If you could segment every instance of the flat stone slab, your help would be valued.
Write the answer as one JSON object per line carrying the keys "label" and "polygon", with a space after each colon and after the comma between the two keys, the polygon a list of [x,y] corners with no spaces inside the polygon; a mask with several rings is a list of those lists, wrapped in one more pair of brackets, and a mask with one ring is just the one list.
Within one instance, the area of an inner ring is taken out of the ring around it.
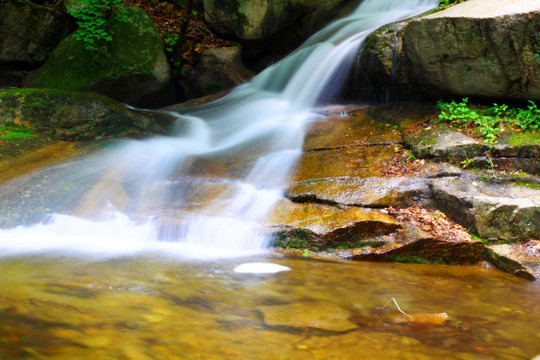
{"label": "flat stone slab", "polygon": [[362,178],[373,177],[381,177],[386,164],[395,154],[394,150],[392,145],[375,145],[377,146],[356,147],[307,152],[303,154],[297,166],[296,172],[292,177],[291,182],[297,182],[310,181],[319,179],[350,176]]}
{"label": "flat stone slab", "polygon": [[414,203],[424,205],[430,202],[429,197],[429,179],[418,177],[398,177],[382,178],[378,177],[360,178],[345,177],[347,178],[338,178],[322,179],[319,181],[307,181],[289,186],[285,192],[285,196],[295,202],[312,202],[338,204],[353,206],[372,207],[403,206],[410,206]]}
{"label": "flat stone slab", "polygon": [[283,248],[309,248],[314,246],[321,250],[344,243],[350,244],[373,238],[373,237],[392,234],[401,227],[400,223],[389,216],[380,211],[372,209],[355,208],[343,209],[327,205],[311,203],[297,204],[283,199],[275,208],[271,217],[267,221],[266,225],[279,237],[274,245]]}
{"label": "flat stone slab", "polygon": [[257,308],[263,315],[265,324],[272,327],[283,327],[303,329],[308,328],[316,329],[335,332],[345,332],[356,329],[359,326],[349,320],[352,315],[349,311],[333,304],[321,302],[310,302],[304,301],[291,304],[282,305],[262,306]]}
{"label": "flat stone slab", "polygon": [[352,115],[344,116],[333,116],[327,117],[313,123],[307,131],[303,147],[305,151],[320,149],[331,149],[365,145],[384,144],[393,144],[402,142],[401,134],[389,124],[379,121],[374,120],[368,113],[368,109],[360,109]]}
{"label": "flat stone slab", "polygon": [[481,156],[489,149],[488,145],[482,143],[456,130],[450,129],[446,124],[441,124],[436,127],[420,128],[406,127],[403,132],[403,136],[406,146],[410,148],[416,157],[423,158],[431,158],[435,157],[444,158],[457,158],[457,159],[470,157]]}
{"label": "flat stone slab", "polygon": [[540,2],[533,0],[487,0],[470,0],[460,4],[459,7],[455,6],[425,17],[425,18],[429,19],[455,17],[476,18],[486,18],[502,16],[512,14],[527,13],[540,10]]}

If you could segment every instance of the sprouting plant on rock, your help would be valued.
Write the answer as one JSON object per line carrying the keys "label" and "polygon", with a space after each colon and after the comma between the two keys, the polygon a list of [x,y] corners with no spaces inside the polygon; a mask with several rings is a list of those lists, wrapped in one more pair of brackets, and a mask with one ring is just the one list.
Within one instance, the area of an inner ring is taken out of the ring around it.
{"label": "sprouting plant on rock", "polygon": [[79,27],[74,34],[76,40],[83,41],[87,50],[97,50],[100,41],[111,41],[112,39],[105,29],[105,25],[110,17],[114,15],[119,21],[127,21],[127,13],[123,7],[122,0],[75,0],[69,8],[68,13],[76,19]]}

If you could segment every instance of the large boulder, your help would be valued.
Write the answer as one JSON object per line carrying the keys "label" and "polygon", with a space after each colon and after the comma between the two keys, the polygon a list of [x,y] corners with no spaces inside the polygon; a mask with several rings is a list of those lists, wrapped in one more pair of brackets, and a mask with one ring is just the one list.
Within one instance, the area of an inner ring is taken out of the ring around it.
{"label": "large boulder", "polygon": [[184,93],[184,96],[189,99],[204,96],[232,88],[233,87],[247,81],[256,74],[249,70],[243,65],[241,57],[241,49],[238,47],[223,47],[221,48],[214,48],[205,50],[195,67],[179,78],[178,82]]}
{"label": "large boulder", "polygon": [[470,0],[451,8],[410,22],[404,30],[403,41],[403,50],[409,62],[408,69],[408,81],[411,88],[431,98],[449,96],[460,97],[471,96],[522,100],[527,99],[540,100],[540,2],[527,0],[506,1],[502,0]]}
{"label": "large boulder", "polygon": [[352,2],[348,0],[284,0],[280,1],[262,0],[204,0],[205,18],[211,28],[218,32],[226,34],[232,34],[241,39],[248,40],[265,39],[295,22],[299,25],[300,30],[305,34],[311,33],[336,16],[346,3]]}
{"label": "large boulder", "polygon": [[18,85],[22,77],[17,74],[24,70],[31,70],[36,68],[47,60],[50,53],[64,37],[68,35],[70,30],[70,21],[67,15],[54,10],[52,7],[42,6],[26,0],[4,0],[0,7],[0,69],[0,86]]}
{"label": "large boulder", "polygon": [[127,8],[127,22],[113,16],[105,25],[105,30],[113,40],[99,44],[98,50],[87,50],[83,42],[76,39],[72,35],[63,40],[53,52],[50,58],[40,70],[28,79],[26,86],[67,90],[85,90],[94,91],[109,96],[114,99],[131,105],[143,107],[157,107],[171,102],[173,98],[173,90],[171,72],[158,31],[146,13],[141,8]]}

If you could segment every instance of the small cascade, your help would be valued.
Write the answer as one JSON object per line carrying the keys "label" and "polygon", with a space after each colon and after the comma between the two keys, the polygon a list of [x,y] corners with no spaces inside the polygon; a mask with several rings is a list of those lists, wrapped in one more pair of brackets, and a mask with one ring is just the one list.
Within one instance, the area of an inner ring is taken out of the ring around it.
{"label": "small cascade", "polygon": [[[251,82],[238,87],[228,96],[209,104],[183,110],[178,116],[178,131],[176,136],[145,141],[126,141],[113,150],[98,154],[91,158],[35,173],[0,187],[0,209],[15,205],[29,216],[0,225],[0,250],[2,254],[60,251],[112,256],[142,252],[156,251],[193,257],[233,256],[261,251],[267,246],[267,237],[261,224],[278,201],[300,155],[306,126],[318,116],[316,107],[319,100],[332,98],[332,92],[338,91],[359,48],[368,35],[382,25],[411,17],[437,6],[437,0],[365,0],[352,14],[333,23],[309,39],[298,50],[255,77]],[[30,189],[36,193],[38,184],[40,194],[39,201],[27,199],[21,203],[21,195]]]}

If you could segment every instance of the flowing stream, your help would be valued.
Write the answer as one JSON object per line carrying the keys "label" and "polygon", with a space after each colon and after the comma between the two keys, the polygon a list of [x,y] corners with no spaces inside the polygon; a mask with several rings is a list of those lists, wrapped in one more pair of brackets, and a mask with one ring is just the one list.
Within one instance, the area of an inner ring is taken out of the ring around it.
{"label": "flowing stream", "polygon": [[[306,126],[318,117],[316,105],[321,96],[328,98],[332,89],[339,88],[355,55],[367,35],[382,25],[414,16],[438,5],[438,0],[364,0],[352,14],[333,23],[313,36],[295,52],[256,76],[251,82],[238,87],[228,96],[210,104],[188,109],[177,115],[177,136],[140,142],[125,142],[113,150],[99,154],[91,158],[28,175],[0,188],[0,207],[6,215],[0,223],[0,248],[3,254],[51,251],[71,251],[95,254],[114,255],[153,251],[198,258],[219,257],[258,252],[265,248],[268,240],[261,223],[279,199],[300,154]],[[227,171],[221,171],[222,163],[232,162]],[[9,210],[19,208],[18,214],[11,214]]]}
{"label": "flowing stream", "polygon": [[484,359],[529,360],[540,354],[540,286],[506,274],[470,267],[321,261],[262,253],[268,241],[262,223],[280,197],[300,155],[306,126],[319,117],[318,100],[338,87],[366,35],[382,25],[421,13],[439,4],[437,0],[365,0],[351,15],[333,23],[307,41],[301,48],[219,101],[181,111],[177,121],[177,136],[115,143],[97,154],[25,175],[0,185],[0,359],[128,359],[209,359]]}

